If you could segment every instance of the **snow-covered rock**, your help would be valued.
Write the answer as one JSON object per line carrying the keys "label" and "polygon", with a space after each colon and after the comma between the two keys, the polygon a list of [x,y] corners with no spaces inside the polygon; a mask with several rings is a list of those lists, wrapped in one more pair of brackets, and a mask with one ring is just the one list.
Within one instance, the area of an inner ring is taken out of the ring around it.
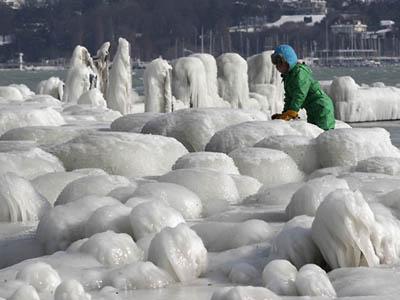
{"label": "snow-covered rock", "polygon": [[0,86],[0,97],[8,100],[17,101],[23,101],[24,98],[22,94],[19,90],[18,88],[11,86]]}
{"label": "snow-covered rock", "polygon": [[128,114],[121,117],[113,121],[110,126],[112,131],[120,131],[140,133],[144,125],[149,121],[163,115],[164,114],[158,113],[150,112],[146,112],[144,113]]}
{"label": "snow-covered rock", "polygon": [[239,175],[239,172],[233,161],[231,157],[223,153],[213,152],[195,152],[193,153],[189,153],[179,158],[172,167],[173,170],[177,169],[198,168],[196,167],[213,169],[227,174],[234,174]]}
{"label": "snow-covered rock", "polygon": [[371,157],[364,160],[358,162],[357,166],[355,167],[355,171],[362,172],[381,173],[396,176],[400,175],[400,157],[389,157],[377,156],[375,157]]}
{"label": "snow-covered rock", "polygon": [[77,101],[77,104],[93,106],[98,106],[103,108],[107,108],[107,104],[100,90],[96,88],[94,88],[87,91],[80,96]]}
{"label": "snow-covered rock", "polygon": [[278,295],[287,296],[297,296],[297,290],[295,284],[297,273],[296,267],[292,265],[289,261],[280,259],[276,259],[268,263],[265,267],[262,274],[263,282],[266,287]]}
{"label": "snow-covered rock", "polygon": [[318,266],[314,264],[308,264],[299,269],[299,271],[297,274],[295,283],[297,291],[300,296],[323,296],[332,298],[336,298],[336,293],[325,271]]}
{"label": "snow-covered rock", "polygon": [[64,83],[60,78],[56,77],[51,77],[46,80],[40,81],[36,88],[36,93],[39,94],[43,94],[50,95],[55,98],[59,100],[63,100],[64,88]]}
{"label": "snow-covered rock", "polygon": [[69,279],[60,283],[60,285],[56,288],[54,296],[54,300],[91,300],[91,295],[85,292],[85,291],[81,283],[74,279]]}
{"label": "snow-covered rock", "polygon": [[38,261],[40,262],[35,262],[27,265],[20,270],[16,275],[16,279],[24,281],[28,284],[34,287],[39,293],[44,292],[54,293],[54,292],[57,287],[61,282],[60,277],[58,273],[53,267],[46,263]]}
{"label": "snow-covered rock", "polygon": [[[11,295],[11,297],[7,299],[10,300],[40,300],[40,298],[37,291],[36,290],[32,285],[25,284],[21,286]],[[3,300],[3,298],[0,298],[1,299]]]}

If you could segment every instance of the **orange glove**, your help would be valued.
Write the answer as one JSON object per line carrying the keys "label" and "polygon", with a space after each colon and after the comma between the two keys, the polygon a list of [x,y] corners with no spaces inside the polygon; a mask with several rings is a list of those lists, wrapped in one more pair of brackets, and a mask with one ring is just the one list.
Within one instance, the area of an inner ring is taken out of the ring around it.
{"label": "orange glove", "polygon": [[284,112],[275,117],[278,119],[281,119],[287,121],[298,118],[298,112],[292,110],[288,110]]}

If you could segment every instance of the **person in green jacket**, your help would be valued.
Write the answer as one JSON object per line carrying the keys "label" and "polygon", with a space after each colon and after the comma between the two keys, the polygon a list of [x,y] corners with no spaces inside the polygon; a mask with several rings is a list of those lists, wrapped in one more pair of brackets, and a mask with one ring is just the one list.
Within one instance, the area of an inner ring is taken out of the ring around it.
{"label": "person in green jacket", "polygon": [[334,107],[331,99],[321,88],[319,82],[313,79],[311,70],[307,65],[299,63],[294,49],[288,45],[279,45],[271,56],[272,62],[280,73],[283,79],[285,93],[284,104],[284,108],[282,114],[273,114],[272,119],[278,119],[289,120],[298,118],[298,111],[303,108],[307,111],[307,121],[325,130],[333,129],[335,126]]}

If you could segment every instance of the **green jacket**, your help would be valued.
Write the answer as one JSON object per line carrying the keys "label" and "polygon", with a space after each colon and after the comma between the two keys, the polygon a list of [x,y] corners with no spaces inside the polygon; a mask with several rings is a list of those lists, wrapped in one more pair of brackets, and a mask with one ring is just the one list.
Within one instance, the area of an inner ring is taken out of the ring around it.
{"label": "green jacket", "polygon": [[287,74],[282,75],[284,84],[285,95],[284,104],[284,111],[291,110],[298,112],[303,107],[307,112],[307,121],[325,130],[332,129],[335,127],[334,107],[331,99],[321,88],[319,82],[313,79],[311,69],[304,64],[297,63]]}

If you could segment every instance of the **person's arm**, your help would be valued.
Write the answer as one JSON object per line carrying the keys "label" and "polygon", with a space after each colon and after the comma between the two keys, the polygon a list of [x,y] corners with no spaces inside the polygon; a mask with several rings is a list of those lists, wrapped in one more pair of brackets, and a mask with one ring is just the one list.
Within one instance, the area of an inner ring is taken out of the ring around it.
{"label": "person's arm", "polygon": [[304,71],[300,70],[287,82],[288,86],[288,90],[290,94],[288,101],[285,104],[284,111],[291,110],[297,112],[301,109],[304,102],[307,96],[311,83],[310,77],[308,73]]}

